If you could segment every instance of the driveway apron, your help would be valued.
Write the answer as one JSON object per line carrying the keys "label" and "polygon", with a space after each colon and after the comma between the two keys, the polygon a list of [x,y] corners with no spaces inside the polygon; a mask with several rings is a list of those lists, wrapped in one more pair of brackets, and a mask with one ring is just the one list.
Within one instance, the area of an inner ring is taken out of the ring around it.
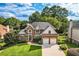
{"label": "driveway apron", "polygon": [[53,45],[42,45],[42,56],[65,56],[64,52],[59,48],[59,45],[55,44]]}

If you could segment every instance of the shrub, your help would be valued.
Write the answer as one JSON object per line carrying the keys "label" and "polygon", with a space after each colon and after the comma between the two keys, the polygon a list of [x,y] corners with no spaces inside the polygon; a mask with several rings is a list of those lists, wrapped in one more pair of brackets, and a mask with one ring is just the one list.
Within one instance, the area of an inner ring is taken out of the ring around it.
{"label": "shrub", "polygon": [[57,43],[60,44],[64,44],[65,42],[65,40],[58,40]]}
{"label": "shrub", "polygon": [[18,39],[16,34],[14,33],[7,33],[4,37],[4,42],[7,44],[15,44],[20,43],[24,43],[27,42],[23,40],[23,41]]}
{"label": "shrub", "polygon": [[68,48],[67,55],[70,56],[79,56],[79,48],[70,48],[69,50]]}
{"label": "shrub", "polygon": [[0,45],[0,50],[4,49],[2,48],[4,47]]}
{"label": "shrub", "polygon": [[16,42],[13,42],[16,40],[15,35],[14,33],[7,33],[4,37],[4,41],[6,44],[10,44],[11,42],[11,44]]}
{"label": "shrub", "polygon": [[5,40],[2,39],[0,39],[0,43],[1,43]]}
{"label": "shrub", "polygon": [[65,44],[61,44],[60,47],[62,50],[66,50],[67,49],[67,45]]}
{"label": "shrub", "polygon": [[35,36],[33,40],[35,41],[33,42],[40,43],[41,43],[41,36]]}

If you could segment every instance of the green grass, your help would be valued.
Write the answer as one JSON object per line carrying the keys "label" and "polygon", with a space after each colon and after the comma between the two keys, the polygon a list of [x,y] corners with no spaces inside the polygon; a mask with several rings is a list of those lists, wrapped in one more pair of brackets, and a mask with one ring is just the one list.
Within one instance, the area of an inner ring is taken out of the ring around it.
{"label": "green grass", "polygon": [[3,50],[1,50],[0,55],[1,56],[41,56],[42,54],[42,50],[41,46],[37,46],[24,44],[17,44],[17,45],[9,47]]}
{"label": "green grass", "polygon": [[0,43],[0,46],[4,46],[6,44],[4,43]]}
{"label": "green grass", "polygon": [[[67,45],[68,48],[79,48],[79,46],[75,45],[77,44],[66,42],[66,36],[59,36],[58,39],[58,41],[62,42],[62,43]],[[67,54],[67,50],[63,50],[65,54],[66,56]],[[60,45],[61,45],[61,44],[60,43]]]}

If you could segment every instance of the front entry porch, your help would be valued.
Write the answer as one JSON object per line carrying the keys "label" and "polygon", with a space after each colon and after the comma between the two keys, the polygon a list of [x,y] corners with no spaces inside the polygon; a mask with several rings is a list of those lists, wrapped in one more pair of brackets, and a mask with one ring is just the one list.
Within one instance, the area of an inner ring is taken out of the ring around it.
{"label": "front entry porch", "polygon": [[28,34],[28,40],[29,42],[33,42],[33,35],[32,34]]}

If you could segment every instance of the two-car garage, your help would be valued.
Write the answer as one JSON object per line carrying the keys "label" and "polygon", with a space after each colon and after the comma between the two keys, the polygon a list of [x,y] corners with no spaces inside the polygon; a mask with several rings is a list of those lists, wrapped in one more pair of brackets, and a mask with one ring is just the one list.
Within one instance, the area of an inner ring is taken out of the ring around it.
{"label": "two-car garage", "polygon": [[50,44],[52,45],[57,43],[56,42],[57,37],[54,37],[53,35],[51,36],[44,36],[42,37],[43,41],[44,46],[45,45]]}

